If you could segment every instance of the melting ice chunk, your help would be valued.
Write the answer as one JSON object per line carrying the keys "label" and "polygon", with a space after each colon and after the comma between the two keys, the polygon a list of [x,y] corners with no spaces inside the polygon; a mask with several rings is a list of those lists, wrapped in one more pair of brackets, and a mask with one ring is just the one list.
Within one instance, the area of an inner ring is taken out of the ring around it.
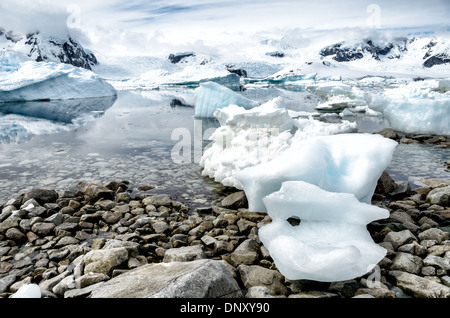
{"label": "melting ice chunk", "polygon": [[289,148],[271,160],[242,170],[235,173],[235,178],[243,187],[249,203],[249,210],[255,212],[266,212],[266,207],[261,199],[267,195],[279,190],[283,181],[304,181],[318,186],[327,191],[350,193],[355,195],[357,199],[363,202],[370,203],[378,180],[382,173],[386,169],[390,162],[397,143],[380,135],[351,133],[328,136],[313,137],[305,140],[301,139],[297,140],[294,138]]}
{"label": "melting ice chunk", "polygon": [[[281,189],[263,198],[263,200],[272,219],[272,223],[264,226],[259,230],[259,237],[270,253],[281,273],[290,280],[305,279],[320,281],[338,281],[351,279],[363,275],[372,269],[385,255],[386,251],[374,242],[366,228],[366,224],[377,219],[386,218],[390,215],[387,210],[361,202],[353,194],[329,192],[309,183],[301,181],[287,181],[282,183]],[[297,217],[301,219],[300,225],[293,226],[285,220],[291,217]]]}

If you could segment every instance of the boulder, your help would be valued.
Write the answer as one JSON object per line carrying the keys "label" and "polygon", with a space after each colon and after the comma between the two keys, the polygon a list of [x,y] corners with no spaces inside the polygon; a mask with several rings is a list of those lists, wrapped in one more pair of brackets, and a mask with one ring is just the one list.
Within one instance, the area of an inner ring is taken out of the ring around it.
{"label": "boulder", "polygon": [[233,277],[231,271],[221,262],[209,259],[202,259],[189,262],[153,263],[142,266],[117,276],[92,291],[91,298],[213,298],[244,297],[237,282]]}

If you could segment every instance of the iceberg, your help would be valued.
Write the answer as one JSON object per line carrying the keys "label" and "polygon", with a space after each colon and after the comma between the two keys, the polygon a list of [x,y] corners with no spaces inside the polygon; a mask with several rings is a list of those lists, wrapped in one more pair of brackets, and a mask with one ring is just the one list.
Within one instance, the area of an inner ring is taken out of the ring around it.
{"label": "iceberg", "polygon": [[413,82],[390,89],[385,89],[383,93],[372,95],[369,107],[374,110],[382,113],[394,130],[406,133],[421,134],[450,135],[450,93],[447,87],[449,80],[425,80]]}
{"label": "iceberg", "polygon": [[20,143],[25,141],[36,135],[44,135],[66,131],[70,131],[85,125],[102,116],[107,109],[113,105],[116,100],[116,96],[110,96],[108,97],[66,100],[38,101],[7,103],[0,103],[0,144],[5,143]]}
{"label": "iceberg", "polygon": [[244,169],[235,173],[235,179],[242,185],[248,200],[250,212],[268,212],[262,198],[281,189],[282,183],[286,181],[304,181],[315,185],[327,191],[350,193],[356,196],[361,202],[370,203],[378,180],[384,170],[388,167],[397,143],[380,135],[351,133],[326,136],[321,136],[303,139],[293,140],[287,150],[270,160]]}
{"label": "iceberg", "polygon": [[37,62],[32,60],[20,53],[9,50],[0,50],[0,103],[24,101],[55,100],[66,100],[70,99],[112,96],[116,96],[116,90],[109,84],[97,75],[91,71],[66,64],[50,62]]}
{"label": "iceberg", "polygon": [[[269,251],[280,272],[287,278],[291,280],[305,279],[330,282],[347,280],[361,276],[370,271],[386,254],[386,250],[373,242],[372,238],[365,225],[374,220],[387,218],[390,214],[387,210],[361,202],[351,193],[337,193],[324,190],[312,184],[301,181],[287,181],[282,183],[280,190],[262,198],[273,222],[260,228],[259,233],[260,240]],[[293,217],[301,220],[299,226],[293,226],[286,220]]]}
{"label": "iceberg", "polygon": [[226,186],[232,186],[242,190],[242,185],[235,179],[235,173],[247,167],[256,165],[271,159],[289,147],[292,135],[293,122],[286,109],[280,109],[276,105],[281,99],[276,98],[260,106],[247,110],[243,107],[232,105],[216,110],[214,114],[221,126],[217,128],[210,138],[212,141],[211,146],[204,151],[200,164],[203,168],[202,175],[210,177]]}
{"label": "iceberg", "polygon": [[198,88],[195,89],[195,117],[199,118],[202,117],[214,117],[214,112],[219,109],[226,107],[233,104],[247,109],[253,108],[258,105],[256,102],[246,98],[240,94],[218,83],[209,81],[201,84]]}

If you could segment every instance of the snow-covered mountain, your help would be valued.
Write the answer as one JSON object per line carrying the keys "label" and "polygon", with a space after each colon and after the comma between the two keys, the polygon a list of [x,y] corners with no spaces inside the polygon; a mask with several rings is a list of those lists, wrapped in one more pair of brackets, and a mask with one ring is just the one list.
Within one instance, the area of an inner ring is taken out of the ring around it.
{"label": "snow-covered mountain", "polygon": [[0,27],[0,48],[6,48],[23,53],[30,57],[38,62],[44,61],[48,61],[69,64],[91,70],[94,65],[98,64],[97,59],[93,53],[85,48],[75,39],[69,35],[63,37],[44,34],[38,31],[33,33],[23,34],[17,33],[13,31],[8,31]]}
{"label": "snow-covered mountain", "polygon": [[412,62],[421,63],[423,67],[430,68],[437,65],[450,63],[450,51],[448,43],[439,38],[434,37],[428,38],[408,37],[400,37],[387,41],[377,41],[373,39],[367,38],[355,43],[349,43],[344,41],[327,46],[320,51],[320,55],[324,57],[329,57],[338,62],[347,62],[361,59],[368,57],[380,61],[387,59],[402,59],[409,58]]}

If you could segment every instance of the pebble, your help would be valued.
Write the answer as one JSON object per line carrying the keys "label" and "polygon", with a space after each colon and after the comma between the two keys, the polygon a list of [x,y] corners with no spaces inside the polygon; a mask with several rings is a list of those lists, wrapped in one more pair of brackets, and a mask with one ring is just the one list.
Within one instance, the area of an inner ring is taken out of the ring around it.
{"label": "pebble", "polygon": [[[231,272],[242,289],[242,297],[259,297],[320,298],[339,297],[350,298],[449,297],[450,248],[450,212],[448,207],[427,201],[427,195],[433,188],[395,192],[377,193],[374,203],[391,211],[388,219],[378,220],[368,227],[375,241],[389,251],[379,265],[378,285],[369,285],[370,273],[348,282],[330,283],[292,281],[286,280],[277,269],[267,250],[258,239],[258,229],[271,221],[267,214],[247,211],[242,191],[230,193],[228,188],[219,200],[197,198],[201,206],[195,205],[195,199],[189,203],[175,200],[168,194],[151,192],[157,188],[146,184],[140,188],[147,192],[140,196],[131,195],[126,182],[117,182],[105,185],[79,183],[76,191],[57,191],[50,189],[31,190],[10,200],[0,207],[0,297],[9,297],[23,284],[38,284],[44,298],[85,298],[112,279],[148,264],[186,262],[210,259],[221,261]],[[382,189],[399,188],[388,184],[390,178],[385,176]],[[430,291],[418,291],[419,286],[430,286]],[[447,183],[429,182],[441,186]]]}

